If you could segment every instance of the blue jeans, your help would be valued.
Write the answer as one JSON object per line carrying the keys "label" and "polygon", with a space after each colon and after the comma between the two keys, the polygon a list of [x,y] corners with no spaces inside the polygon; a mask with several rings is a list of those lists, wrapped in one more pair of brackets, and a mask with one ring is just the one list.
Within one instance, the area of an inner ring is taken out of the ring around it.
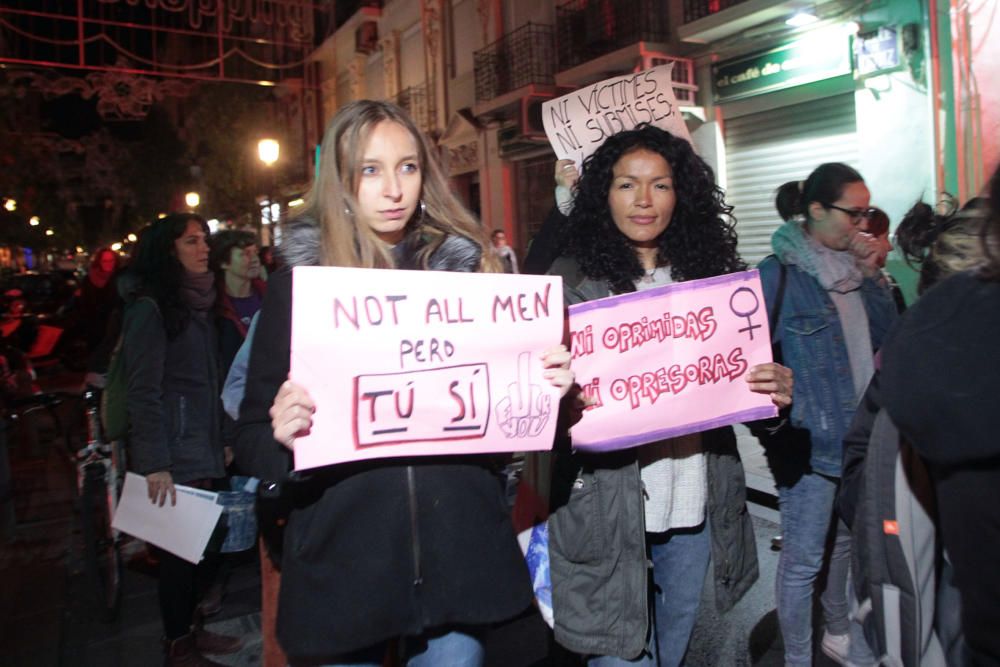
{"label": "blue jeans", "polygon": [[593,656],[588,661],[588,667],[648,666],[677,667],[683,662],[696,619],[711,552],[710,528],[707,521],[696,527],[671,530],[664,533],[646,533],[647,550],[652,562],[652,627],[646,653],[633,661],[611,656]]}
{"label": "blue jeans", "polygon": [[[778,618],[784,641],[786,666],[812,666],[812,614],[814,589],[827,553],[828,538],[834,514],[833,504],[838,485],[837,479],[810,472],[802,474],[789,485],[779,471],[775,470],[781,519],[782,545],[776,576],[776,595]],[[847,576],[850,558],[850,537],[845,528],[838,530],[830,557],[830,573],[820,599],[827,629],[833,634],[847,634],[849,629],[847,595]]]}
{"label": "blue jeans", "polygon": [[[484,648],[479,638],[469,632],[452,630],[426,634],[416,637],[403,639],[403,660],[400,662],[408,667],[481,667],[484,662]],[[326,663],[315,667],[382,667],[386,649],[386,644],[381,644],[342,656],[332,663]]]}

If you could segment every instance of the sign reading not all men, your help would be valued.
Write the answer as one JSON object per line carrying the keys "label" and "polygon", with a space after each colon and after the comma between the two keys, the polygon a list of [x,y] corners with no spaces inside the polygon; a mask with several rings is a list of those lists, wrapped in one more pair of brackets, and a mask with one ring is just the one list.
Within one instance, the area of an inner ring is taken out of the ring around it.
{"label": "sign reading not all men", "polygon": [[540,353],[562,341],[564,316],[561,279],[556,277],[320,267],[293,268],[290,379],[306,388],[316,405],[311,433],[296,439],[294,455],[296,470],[356,460],[408,456],[544,450],[552,447],[559,402],[558,392],[544,377]]}

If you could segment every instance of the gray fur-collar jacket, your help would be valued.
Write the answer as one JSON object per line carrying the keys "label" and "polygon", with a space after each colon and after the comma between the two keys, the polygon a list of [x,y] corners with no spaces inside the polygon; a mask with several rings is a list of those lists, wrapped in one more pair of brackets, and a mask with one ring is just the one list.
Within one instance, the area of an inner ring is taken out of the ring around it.
{"label": "gray fur-collar jacket", "polygon": [[[321,236],[318,222],[310,217],[300,217],[285,225],[278,251],[279,255],[287,266],[314,266],[320,263]],[[431,255],[427,269],[445,271],[476,272],[479,267],[482,251],[480,246],[473,240],[457,235],[450,235]],[[399,269],[421,269],[417,264],[417,253],[425,242],[419,231],[412,231],[392,250]]]}

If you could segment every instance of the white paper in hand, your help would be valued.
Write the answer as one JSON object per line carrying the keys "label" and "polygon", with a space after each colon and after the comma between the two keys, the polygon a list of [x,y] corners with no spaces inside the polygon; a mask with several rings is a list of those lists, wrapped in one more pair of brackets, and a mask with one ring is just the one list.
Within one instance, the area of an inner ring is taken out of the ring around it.
{"label": "white paper in hand", "polygon": [[202,559],[205,548],[222,512],[222,507],[216,503],[218,494],[186,486],[176,485],[176,505],[171,506],[169,498],[162,508],[148,498],[146,477],[129,472],[126,476],[122,494],[112,524],[114,528],[150,543],[193,563],[197,563]]}

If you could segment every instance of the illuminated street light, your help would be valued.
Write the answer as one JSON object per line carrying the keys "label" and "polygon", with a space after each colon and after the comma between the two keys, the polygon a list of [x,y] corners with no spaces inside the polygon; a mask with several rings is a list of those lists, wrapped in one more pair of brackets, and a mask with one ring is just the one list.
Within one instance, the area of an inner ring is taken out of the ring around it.
{"label": "illuminated street light", "polygon": [[52,236],[55,234],[54,230],[50,228],[45,230],[45,235],[48,236]]}
{"label": "illuminated street light", "polygon": [[133,243],[137,241],[137,235],[133,233],[129,233],[126,237],[128,241]]}
{"label": "illuminated street light", "polygon": [[167,215],[167,214],[162,212],[157,215],[158,219],[162,219],[168,216]]}
{"label": "illuminated street light", "polygon": [[120,251],[122,247],[122,243],[118,242],[111,244],[111,249],[116,252]]}
{"label": "illuminated street light", "polygon": [[303,204],[304,202],[305,201],[301,198],[297,198],[288,202],[288,207],[291,208],[297,207]]}
{"label": "illuminated street light", "polygon": [[32,216],[29,220],[29,224],[32,226],[38,226],[40,223],[40,218],[37,216]]}
{"label": "illuminated street light", "polygon": [[273,139],[261,139],[258,143],[258,154],[259,158],[266,166],[270,167],[278,160],[280,152],[280,146],[279,142]]}
{"label": "illuminated street light", "polygon": [[[268,168],[272,167],[278,160],[280,153],[280,146],[278,141],[269,138],[265,138],[258,141],[258,156],[262,163]],[[275,176],[274,172],[270,171],[268,177],[268,184],[266,218],[261,220],[261,224],[270,226],[276,223],[281,207],[274,202]],[[260,225],[259,229],[261,241],[266,244],[270,244],[270,229]]]}
{"label": "illuminated street light", "polygon": [[785,23],[792,27],[803,27],[818,22],[818,18],[815,14],[813,10],[801,10],[786,20]]}
{"label": "illuminated street light", "polygon": [[4,202],[4,208],[9,212],[13,212],[16,210],[17,204],[16,200],[8,198]]}
{"label": "illuminated street light", "polygon": [[185,202],[189,208],[193,209],[198,207],[200,203],[200,195],[196,192],[189,192],[185,194]]}

